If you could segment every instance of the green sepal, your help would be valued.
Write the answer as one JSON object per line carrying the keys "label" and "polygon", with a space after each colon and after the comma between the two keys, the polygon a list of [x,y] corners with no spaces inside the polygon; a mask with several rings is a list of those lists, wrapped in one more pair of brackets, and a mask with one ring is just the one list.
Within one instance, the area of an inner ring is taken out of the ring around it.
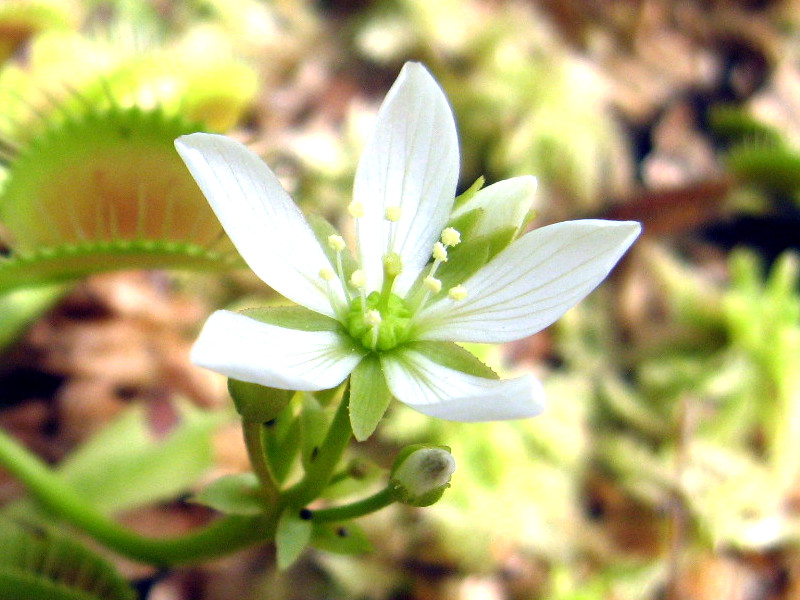
{"label": "green sepal", "polygon": [[253,423],[265,423],[277,417],[290,402],[295,391],[272,388],[252,383],[229,378],[227,386],[235,407],[243,421]]}
{"label": "green sepal", "polygon": [[373,433],[386,411],[392,398],[392,394],[388,387],[377,355],[369,354],[360,362],[351,375],[350,420],[354,435],[358,441],[364,441]]}
{"label": "green sepal", "polygon": [[455,209],[464,204],[474,197],[477,192],[480,191],[485,183],[485,176],[479,176],[477,180],[464,192],[455,198],[454,205],[453,209]]}
{"label": "green sepal", "polygon": [[413,350],[422,354],[434,362],[448,368],[478,377],[490,379],[499,379],[498,375],[468,350],[452,342],[434,341],[419,341],[407,344],[403,349]]}
{"label": "green sepal", "polygon": [[[334,235],[340,235],[337,229],[323,217],[315,213],[313,213],[307,216],[307,221],[310,226],[322,249],[333,267],[336,268],[337,264],[337,252],[330,247],[328,240],[329,236]],[[358,268],[358,264],[348,248],[346,248],[339,253],[345,281],[349,280],[350,275]]]}
{"label": "green sepal", "polygon": [[277,562],[279,570],[284,570],[290,567],[300,556],[311,540],[313,529],[313,524],[311,520],[301,518],[301,510],[293,507],[287,507],[281,515],[276,530],[275,541],[277,552]]}
{"label": "green sepal", "polygon": [[237,473],[223,476],[217,479],[191,498],[192,502],[204,505],[226,514],[246,516],[251,516],[262,514],[266,509],[259,480],[254,473]]}
{"label": "green sepal", "polygon": [[303,467],[307,469],[316,457],[317,452],[324,439],[328,429],[329,423],[329,419],[327,411],[321,406],[314,396],[308,393],[304,393],[302,397],[302,410],[300,414],[301,432],[301,454]]}
{"label": "green sepal", "polygon": [[314,548],[335,554],[352,555],[365,554],[373,551],[373,547],[362,528],[352,521],[341,523],[314,523],[312,535],[310,543]]}
{"label": "green sepal", "polygon": [[240,311],[241,313],[258,321],[290,329],[305,331],[338,331],[342,328],[336,320],[301,306],[274,306],[251,308]]}

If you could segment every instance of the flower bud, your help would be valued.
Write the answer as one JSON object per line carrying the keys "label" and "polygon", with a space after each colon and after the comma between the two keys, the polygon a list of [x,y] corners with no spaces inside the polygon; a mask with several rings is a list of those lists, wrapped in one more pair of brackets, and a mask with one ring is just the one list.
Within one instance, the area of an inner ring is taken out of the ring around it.
{"label": "flower bud", "polygon": [[405,447],[397,457],[391,471],[391,485],[397,501],[408,505],[420,507],[428,506],[438,501],[449,486],[450,479],[455,469],[455,462],[448,447],[420,444]]}
{"label": "flower bud", "polygon": [[293,395],[294,391],[273,388],[229,378],[228,383],[228,390],[233,400],[237,411],[245,422],[252,422],[265,423],[275,418],[287,406]]}

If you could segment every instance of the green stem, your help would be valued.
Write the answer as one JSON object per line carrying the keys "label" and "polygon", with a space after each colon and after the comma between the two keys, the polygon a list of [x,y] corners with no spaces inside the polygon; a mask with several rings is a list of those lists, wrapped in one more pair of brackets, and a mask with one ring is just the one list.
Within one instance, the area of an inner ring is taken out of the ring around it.
{"label": "green stem", "polygon": [[271,539],[274,535],[276,524],[274,519],[266,516],[246,517],[231,516],[222,518],[201,529],[191,532],[184,536],[169,538],[150,538],[136,533],[119,525],[101,513],[86,505],[75,491],[63,482],[41,461],[22,447],[6,433],[0,430],[0,463],[14,476],[23,482],[37,501],[47,510],[76,527],[83,530],[109,549],[135,560],[161,566],[193,562],[226,555],[257,542]]}
{"label": "green stem", "polygon": [[342,400],[339,405],[324,440],[302,479],[284,494],[283,501],[285,506],[291,506],[302,507],[320,496],[328,485],[339,462],[350,440],[352,433],[349,415],[350,386],[348,381]]}
{"label": "green stem", "polygon": [[266,459],[265,449],[263,444],[262,431],[264,426],[260,423],[243,421],[242,425],[247,452],[253,469],[261,484],[267,505],[271,507],[277,507],[280,494],[277,483],[270,467]]}
{"label": "green stem", "polygon": [[375,512],[395,502],[396,498],[391,488],[387,487],[373,495],[353,503],[341,506],[322,509],[312,511],[312,520],[316,522],[337,522],[355,518]]}

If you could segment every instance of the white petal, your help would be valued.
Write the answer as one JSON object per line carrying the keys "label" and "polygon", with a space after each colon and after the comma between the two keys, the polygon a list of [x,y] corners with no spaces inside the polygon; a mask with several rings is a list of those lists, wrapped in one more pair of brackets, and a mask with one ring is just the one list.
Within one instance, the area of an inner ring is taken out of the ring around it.
{"label": "white petal", "polygon": [[402,350],[381,356],[381,363],[388,386],[396,398],[423,414],[454,421],[470,422],[504,420],[533,417],[544,410],[544,392],[540,383],[535,377],[529,375],[507,380],[488,379],[467,374],[438,364],[418,352],[411,350]]}
{"label": "white petal", "polygon": [[639,223],[596,220],[580,220],[558,223],[532,231],[513,243],[462,284],[467,290],[466,299],[457,302],[445,297],[426,307],[419,316],[414,335],[418,339],[500,343],[526,337],[550,325],[587,295],[603,280],[640,233]]}
{"label": "white petal", "polygon": [[261,159],[241,144],[224,136],[198,133],[177,138],[175,146],[212,207],[226,232],[250,268],[267,284],[284,296],[301,305],[328,316],[335,316],[330,299],[332,295],[338,306],[344,306],[344,298],[340,283],[335,279],[328,283],[319,276],[323,268],[331,269],[331,265],[299,209],[282,187],[276,177]]}
{"label": "white petal", "polygon": [[[441,89],[426,69],[418,63],[406,63],[380,108],[375,126],[359,162],[354,183],[354,200],[364,205],[365,213],[357,222],[360,256],[370,290],[379,289],[383,278],[382,256],[389,250],[397,252],[403,260],[404,271],[397,280],[395,291],[402,295],[429,259],[433,245],[448,221],[457,184],[459,164],[458,142],[453,114]],[[399,222],[391,223],[384,219],[386,207],[401,207],[401,216]]]}
{"label": "white petal", "polygon": [[363,355],[363,350],[359,351],[350,340],[332,331],[303,331],[285,328],[261,322],[241,314],[225,311],[217,311],[209,318],[191,352],[191,361],[198,365],[240,380],[281,389],[312,391],[332,388],[342,382],[357,365]]}

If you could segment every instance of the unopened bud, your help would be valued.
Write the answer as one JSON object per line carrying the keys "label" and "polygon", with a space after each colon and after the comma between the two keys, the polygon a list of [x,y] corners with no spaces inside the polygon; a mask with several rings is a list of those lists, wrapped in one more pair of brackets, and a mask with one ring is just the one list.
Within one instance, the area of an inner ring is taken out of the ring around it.
{"label": "unopened bud", "polygon": [[398,502],[419,507],[428,506],[439,500],[449,485],[450,480],[455,468],[455,462],[448,448],[444,446],[436,446],[420,444],[406,447],[401,452],[396,459],[391,472],[391,485]]}

